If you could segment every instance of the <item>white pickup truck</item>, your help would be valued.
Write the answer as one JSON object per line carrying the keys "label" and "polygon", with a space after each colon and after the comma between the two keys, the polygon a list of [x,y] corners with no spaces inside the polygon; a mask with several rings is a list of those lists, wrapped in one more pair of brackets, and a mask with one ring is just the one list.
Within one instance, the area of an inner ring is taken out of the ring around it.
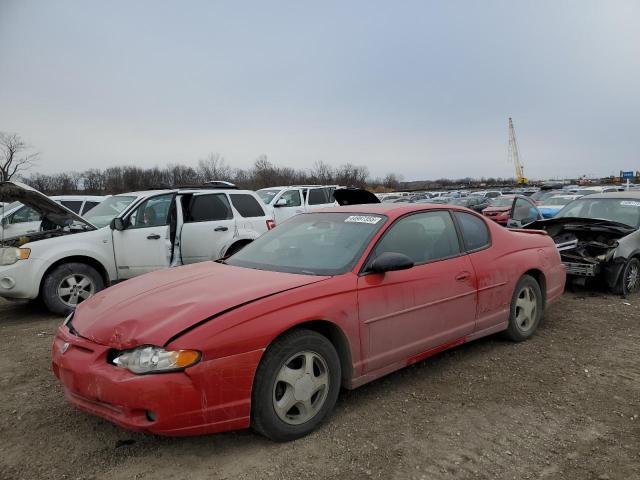
{"label": "white pickup truck", "polygon": [[274,223],[265,206],[255,192],[213,185],[194,188],[170,189],[126,193],[109,197],[82,217],[30,187],[16,182],[2,182],[0,186],[0,202],[18,201],[43,215],[38,232],[0,239],[0,297],[11,299],[34,299],[40,297],[52,312],[66,314],[74,309],[77,304],[112,283],[162,268],[217,259],[234,253],[272,227]]}

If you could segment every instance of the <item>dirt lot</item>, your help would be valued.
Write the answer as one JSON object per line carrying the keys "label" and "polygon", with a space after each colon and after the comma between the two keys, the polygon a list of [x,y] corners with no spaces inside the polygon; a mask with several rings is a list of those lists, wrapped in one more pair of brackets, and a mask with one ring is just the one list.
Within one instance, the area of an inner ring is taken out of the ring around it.
{"label": "dirt lot", "polygon": [[517,345],[492,337],[452,350],[352,392],[343,392],[331,420],[312,436],[289,444],[274,444],[249,431],[193,438],[171,439],[131,433],[68,407],[49,366],[51,337],[60,321],[33,304],[0,302],[0,479],[132,479],[377,478],[390,479],[483,478],[640,479],[640,298],[628,301],[612,296],[581,292],[568,294],[548,311],[545,325],[533,340]]}

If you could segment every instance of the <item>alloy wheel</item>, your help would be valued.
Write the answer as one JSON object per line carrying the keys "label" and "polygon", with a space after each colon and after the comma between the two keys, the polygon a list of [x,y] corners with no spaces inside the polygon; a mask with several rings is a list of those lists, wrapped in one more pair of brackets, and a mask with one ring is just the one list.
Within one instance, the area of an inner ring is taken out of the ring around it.
{"label": "alloy wheel", "polygon": [[304,351],[295,354],[285,361],[276,377],[273,389],[273,407],[278,417],[284,422],[291,425],[300,425],[310,420],[320,411],[326,400],[329,390],[329,374],[327,364],[323,357],[316,352]]}
{"label": "alloy wheel", "polygon": [[92,280],[88,276],[81,274],[72,274],[63,278],[59,285],[57,290],[58,296],[62,303],[68,306],[73,307],[85,300],[95,293],[95,286]]}
{"label": "alloy wheel", "polygon": [[537,300],[536,295],[532,288],[526,285],[519,293],[516,302],[516,313],[515,318],[518,329],[524,333],[528,332],[532,328],[534,327],[537,316]]}

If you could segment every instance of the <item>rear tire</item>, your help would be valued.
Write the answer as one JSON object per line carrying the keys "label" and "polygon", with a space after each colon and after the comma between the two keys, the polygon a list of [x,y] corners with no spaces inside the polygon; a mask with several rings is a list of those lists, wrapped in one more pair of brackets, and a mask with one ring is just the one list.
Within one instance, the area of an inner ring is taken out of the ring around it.
{"label": "rear tire", "polygon": [[623,268],[618,282],[614,288],[614,293],[620,294],[625,296],[637,293],[640,289],[640,260],[636,256],[627,261]]}
{"label": "rear tire", "polygon": [[72,262],[60,265],[56,267],[45,276],[43,283],[41,293],[42,300],[49,311],[61,315],[67,315],[73,311],[77,305],[104,288],[104,281],[101,275],[92,267],[83,263]]}
{"label": "rear tire", "polygon": [[541,322],[544,312],[544,308],[543,299],[540,287],[537,281],[529,275],[524,275],[519,280],[512,296],[508,326],[504,334],[507,339],[518,342],[526,340],[534,334]]}
{"label": "rear tire", "polygon": [[294,330],[273,342],[267,350],[256,372],[252,394],[251,425],[258,432],[274,441],[289,441],[305,436],[315,429],[328,415],[334,407],[339,393],[341,382],[341,364],[336,350],[327,338],[311,330]]}

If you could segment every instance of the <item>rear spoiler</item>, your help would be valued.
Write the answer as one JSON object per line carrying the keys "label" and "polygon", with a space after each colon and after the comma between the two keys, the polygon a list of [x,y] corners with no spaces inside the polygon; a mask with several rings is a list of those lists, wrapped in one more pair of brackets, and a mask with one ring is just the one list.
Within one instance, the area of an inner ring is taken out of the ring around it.
{"label": "rear spoiler", "polygon": [[523,228],[508,228],[508,230],[514,232],[519,233],[532,234],[543,235],[545,236],[549,234],[544,230],[525,229]]}

